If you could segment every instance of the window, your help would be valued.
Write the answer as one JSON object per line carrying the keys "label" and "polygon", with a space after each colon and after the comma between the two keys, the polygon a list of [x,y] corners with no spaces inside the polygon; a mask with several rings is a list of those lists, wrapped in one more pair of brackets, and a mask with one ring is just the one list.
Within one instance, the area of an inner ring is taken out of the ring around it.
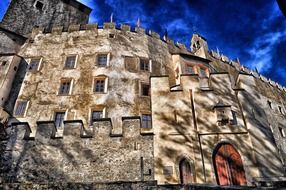
{"label": "window", "polygon": [[147,59],[140,58],[140,70],[145,71],[150,71],[150,69],[149,60]]}
{"label": "window", "polygon": [[42,9],[43,11],[44,4],[42,2],[38,1],[37,1],[35,5],[36,8],[41,11]]}
{"label": "window", "polygon": [[223,126],[228,124],[229,122],[229,115],[228,111],[230,111],[224,107],[220,108],[216,108],[217,118],[218,126]]}
{"label": "window", "polygon": [[93,91],[96,93],[105,93],[106,91],[106,79],[105,77],[101,77],[99,78],[95,78],[94,82],[94,86]]}
{"label": "window", "polygon": [[272,105],[271,101],[268,100],[267,102],[269,107],[272,109]]}
{"label": "window", "polygon": [[36,59],[31,59],[28,67],[28,71],[33,72],[38,71],[40,66],[41,60],[42,59],[38,58]]}
{"label": "window", "polygon": [[283,114],[282,107],[280,106],[278,106],[279,110],[280,113]]}
{"label": "window", "polygon": [[151,115],[143,114],[142,115],[142,128],[152,128],[152,122]]}
{"label": "window", "polygon": [[185,69],[187,74],[194,74],[194,68],[190,65],[186,65],[186,69]]}
{"label": "window", "polygon": [[103,117],[103,111],[92,111],[91,116],[91,120],[90,118],[91,121],[89,122],[93,123],[94,119],[104,118]]}
{"label": "window", "polygon": [[70,94],[70,92],[72,80],[65,80],[61,81],[59,92],[59,95],[66,95]]}
{"label": "window", "polygon": [[56,112],[54,118],[54,120],[56,128],[61,128],[59,127],[63,126],[64,116],[65,118],[65,112]]}
{"label": "window", "polygon": [[77,56],[75,54],[74,56],[70,56],[66,57],[65,63],[65,67],[63,68],[67,69],[71,69],[75,68],[76,60]]}
{"label": "window", "polygon": [[106,66],[107,66],[108,55],[106,54],[99,54],[97,57],[97,65],[99,66],[103,66],[101,67]]}
{"label": "window", "polygon": [[279,131],[282,137],[286,137],[286,135],[284,129],[281,127],[279,127]]}
{"label": "window", "polygon": [[24,117],[25,115],[26,110],[28,102],[26,101],[18,101],[17,104],[14,114],[16,116],[20,116]]}
{"label": "window", "polygon": [[148,84],[141,83],[141,96],[150,96],[150,85]]}

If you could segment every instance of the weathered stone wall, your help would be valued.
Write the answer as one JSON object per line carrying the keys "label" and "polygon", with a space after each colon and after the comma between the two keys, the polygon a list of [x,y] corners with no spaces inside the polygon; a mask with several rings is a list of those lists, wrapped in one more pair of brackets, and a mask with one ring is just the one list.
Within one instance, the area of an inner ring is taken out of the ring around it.
{"label": "weathered stone wall", "polygon": [[24,125],[6,129],[10,139],[1,142],[1,161],[0,170],[2,182],[36,182],[40,183],[47,182],[96,182],[119,181],[141,181],[145,180],[149,181],[154,178],[153,167],[153,135],[141,135],[140,126],[140,119],[123,119],[123,134],[115,136],[111,133],[112,129],[112,125],[110,121],[99,121],[94,123],[93,129],[89,134],[89,136],[85,136],[82,132],[81,126],[76,124],[65,124],[64,130],[64,134],[62,138],[51,138],[52,134],[53,126],[48,124],[39,124],[35,138],[28,138],[30,131]]}
{"label": "weathered stone wall", "polygon": [[35,0],[24,0],[26,1],[13,0],[10,4],[8,9],[2,20],[0,26],[6,29],[17,33],[21,35],[26,35],[31,33],[33,27],[37,26],[49,28],[54,25],[63,25],[66,27],[71,24],[86,24],[89,18],[89,14],[91,10],[87,7],[73,0],[68,3],[70,4],[65,3],[61,0],[40,0],[39,2],[43,3],[43,7],[42,10],[37,9]]}

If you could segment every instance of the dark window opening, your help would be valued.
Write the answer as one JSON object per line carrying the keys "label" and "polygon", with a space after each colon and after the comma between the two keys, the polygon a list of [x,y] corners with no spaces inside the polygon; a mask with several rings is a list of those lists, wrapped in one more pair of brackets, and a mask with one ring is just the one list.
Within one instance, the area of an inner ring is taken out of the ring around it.
{"label": "dark window opening", "polygon": [[282,107],[280,106],[278,106],[280,113],[283,114]]}
{"label": "dark window opening", "polygon": [[152,122],[151,115],[143,114],[142,117],[142,128],[152,128]]}
{"label": "dark window opening", "polygon": [[63,124],[64,119],[65,115],[65,112],[56,112],[55,115],[54,120],[56,128],[60,128]]}
{"label": "dark window opening", "polygon": [[1,65],[1,66],[5,66],[7,63],[7,61],[3,61]]}
{"label": "dark window opening", "polygon": [[115,38],[115,35],[113,34],[109,34],[109,38]]}
{"label": "dark window opening", "polygon": [[16,65],[14,68],[14,71],[18,70],[17,69]]}
{"label": "dark window opening", "polygon": [[141,84],[141,95],[144,96],[150,96],[150,86],[147,84]]}
{"label": "dark window opening", "polygon": [[268,100],[267,102],[269,107],[272,109],[272,103]]}
{"label": "dark window opening", "polygon": [[43,2],[37,1],[35,5],[36,8],[41,11],[43,10],[44,4],[42,3]]}

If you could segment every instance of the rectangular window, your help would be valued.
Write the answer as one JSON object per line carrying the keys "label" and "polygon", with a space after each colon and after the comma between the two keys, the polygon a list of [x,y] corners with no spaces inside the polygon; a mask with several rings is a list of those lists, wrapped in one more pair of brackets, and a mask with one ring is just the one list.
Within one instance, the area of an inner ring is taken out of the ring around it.
{"label": "rectangular window", "polygon": [[278,106],[279,110],[280,113],[283,114],[283,111],[281,106]]}
{"label": "rectangular window", "polygon": [[39,58],[35,59],[31,59],[31,60],[28,67],[28,71],[33,72],[38,71],[40,64],[41,59]]}
{"label": "rectangular window", "polygon": [[108,55],[106,54],[99,54],[97,57],[97,65],[99,66],[103,66],[101,67],[107,66]]}
{"label": "rectangular window", "polygon": [[192,66],[188,65],[186,65],[186,73],[189,74],[194,74],[194,70]]}
{"label": "rectangular window", "polygon": [[104,118],[103,117],[103,111],[92,111],[91,116],[90,122],[93,123],[94,119]]}
{"label": "rectangular window", "polygon": [[95,78],[94,85],[94,92],[100,93],[104,93],[105,91],[105,80],[107,79],[103,78],[97,78],[96,80]]}
{"label": "rectangular window", "polygon": [[27,103],[29,102],[25,101],[18,101],[17,104],[14,114],[16,116],[24,116],[25,114],[26,109],[27,107]]}
{"label": "rectangular window", "polygon": [[60,95],[66,95],[70,94],[71,82],[71,80],[65,80],[61,82],[59,92]]}
{"label": "rectangular window", "polygon": [[54,120],[56,128],[61,128],[59,127],[63,126],[64,116],[65,118],[65,112],[56,112],[54,118]]}
{"label": "rectangular window", "polygon": [[63,68],[67,69],[71,69],[75,68],[76,58],[77,57],[75,54],[74,56],[70,56],[66,57],[65,63],[65,67]]}
{"label": "rectangular window", "polygon": [[142,114],[142,128],[152,128],[152,122],[151,115],[146,114]]}
{"label": "rectangular window", "polygon": [[141,96],[150,96],[150,85],[149,84],[145,84],[141,83]]}
{"label": "rectangular window", "polygon": [[150,69],[149,60],[147,59],[140,58],[140,70],[145,71],[150,71]]}

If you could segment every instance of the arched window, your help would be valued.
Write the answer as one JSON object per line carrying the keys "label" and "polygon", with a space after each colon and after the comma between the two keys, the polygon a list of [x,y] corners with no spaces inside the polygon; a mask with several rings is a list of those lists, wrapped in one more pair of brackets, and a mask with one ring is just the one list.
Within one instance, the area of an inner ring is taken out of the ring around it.
{"label": "arched window", "polygon": [[214,153],[214,162],[217,180],[218,184],[221,185],[246,185],[246,179],[242,161],[239,152],[230,144],[220,144]]}
{"label": "arched window", "polygon": [[182,184],[188,184],[193,182],[193,175],[191,167],[189,162],[185,159],[185,158],[181,160],[179,164],[180,179]]}

